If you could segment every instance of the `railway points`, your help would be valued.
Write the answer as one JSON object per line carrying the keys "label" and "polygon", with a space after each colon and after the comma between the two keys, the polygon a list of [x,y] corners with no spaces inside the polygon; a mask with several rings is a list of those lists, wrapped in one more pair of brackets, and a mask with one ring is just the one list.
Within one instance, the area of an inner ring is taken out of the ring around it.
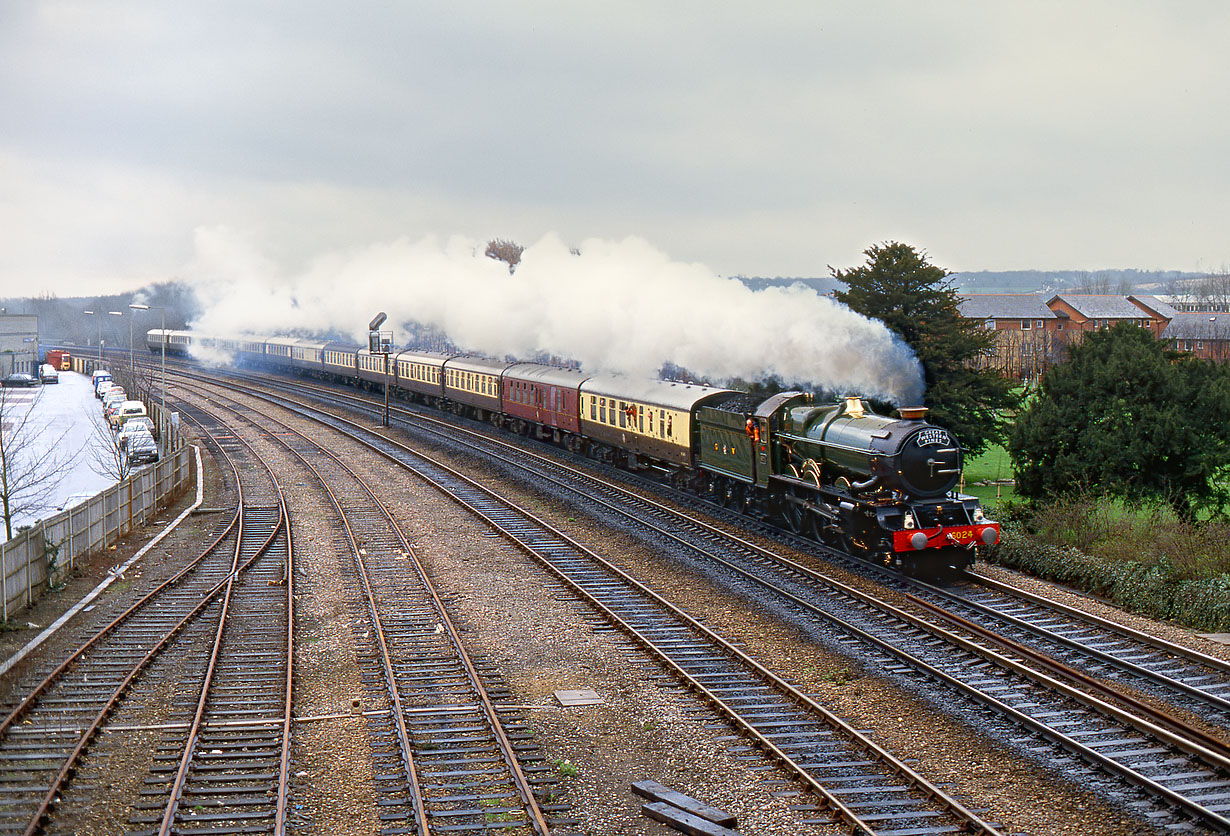
{"label": "railway points", "polygon": [[[477,668],[525,712],[523,741],[545,746],[543,760],[574,820],[596,833],[613,824],[630,832],[657,834],[667,832],[643,817],[627,789],[632,780],[653,778],[737,814],[744,833],[826,832],[827,820],[792,779],[784,778],[771,763],[738,774],[764,757],[737,732],[723,731],[711,708],[700,707],[678,682],[628,641],[608,632],[593,615],[577,618],[577,604],[562,582],[537,580],[520,559],[472,523],[461,523],[423,488],[402,480],[391,510],[412,520],[406,541],[422,552],[426,571],[446,579],[440,604],[458,615],[460,641],[487,649]],[[1095,810],[1091,832],[1136,835],[1155,831],[1147,810],[1130,806],[1132,796],[1103,777],[1076,788],[1038,766],[1052,756],[1006,740],[967,728],[963,738],[950,738],[962,724],[925,712],[922,700],[841,658],[833,645],[801,632],[759,592],[726,576],[726,570],[681,570],[680,546],[657,535],[646,535],[558,489],[546,487],[541,474],[512,476],[518,465],[504,464],[440,440],[442,455],[465,473],[499,476],[505,487],[560,528],[651,569],[653,587],[684,595],[706,625],[734,637],[736,648],[770,658],[779,674],[804,683],[806,694],[844,713],[926,773],[945,775],[944,785],[1005,824],[1005,832],[1055,832]],[[360,698],[359,716],[349,710],[352,692],[302,713],[293,733],[318,741],[371,734],[361,726],[344,726],[353,717],[381,718],[381,708]],[[298,608],[306,622],[305,659],[313,678],[325,678],[340,627],[352,633],[362,621],[354,614],[332,624],[313,614],[310,602]],[[292,828],[368,832],[327,817],[324,792],[310,785],[323,778],[319,753],[300,752],[299,765],[316,779],[291,783],[291,792],[310,800]],[[209,390],[216,403],[231,399],[257,411],[256,401],[237,384],[195,384],[170,390],[176,399]],[[594,686],[603,703],[567,708],[554,701],[554,691]],[[329,443],[363,472],[387,474],[389,469],[340,441]],[[255,419],[262,428],[252,439],[260,446],[285,438],[287,433],[265,419]],[[292,519],[313,509],[301,477],[293,487]],[[302,577],[301,596],[310,598],[327,593],[313,578],[322,565],[315,556],[311,573]],[[398,404],[389,434],[416,438],[404,410]],[[616,728],[624,751],[612,752],[598,742]],[[1049,810],[1031,809],[1030,795],[1051,798]],[[718,517],[717,528],[732,528],[724,513],[690,511]],[[993,779],[1011,764],[1011,785]],[[591,486],[572,490],[593,498],[598,492]],[[491,822],[507,808],[490,804]],[[943,740],[950,751],[941,754],[931,744]],[[621,781],[599,779],[602,770],[619,776]],[[313,539],[324,545],[330,539],[318,530]],[[561,763],[581,773],[569,779]],[[666,505],[670,494],[653,490]],[[359,420],[369,429],[380,421]],[[330,433],[317,425],[314,436]]]}

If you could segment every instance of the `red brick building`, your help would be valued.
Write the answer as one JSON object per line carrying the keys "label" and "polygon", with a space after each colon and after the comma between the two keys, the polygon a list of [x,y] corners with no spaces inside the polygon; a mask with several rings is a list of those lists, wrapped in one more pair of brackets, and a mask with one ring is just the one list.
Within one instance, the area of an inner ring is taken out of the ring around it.
{"label": "red brick building", "polygon": [[1224,362],[1230,359],[1230,313],[1177,313],[1163,333],[1163,337],[1174,341],[1176,348],[1190,352],[1202,359]]}
{"label": "red brick building", "polygon": [[1063,323],[1053,310],[1049,308],[1038,294],[970,294],[963,298],[960,307],[961,316],[981,321],[984,327],[995,332],[995,346],[993,352],[984,359],[983,367],[999,368],[1006,376],[1020,378],[1033,377],[1050,365],[1062,359],[1064,344],[1060,333]]}
{"label": "red brick building", "polygon": [[1101,295],[1057,294],[1047,300],[1046,305],[1061,322],[1058,330],[1066,332],[1065,341],[1080,340],[1079,333],[1110,327],[1121,322],[1132,322],[1146,328],[1156,337],[1161,337],[1167,326],[1177,312],[1167,304],[1153,296],[1143,295]]}

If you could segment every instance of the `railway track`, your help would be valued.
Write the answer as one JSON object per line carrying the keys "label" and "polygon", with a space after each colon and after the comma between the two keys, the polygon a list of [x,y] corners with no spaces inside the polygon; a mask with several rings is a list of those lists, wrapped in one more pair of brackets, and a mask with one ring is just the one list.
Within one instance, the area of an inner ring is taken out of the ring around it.
{"label": "railway track", "polygon": [[369,704],[379,709],[369,719],[384,832],[431,832],[496,828],[507,834],[534,833],[543,835],[575,823],[561,816],[562,805],[546,805],[538,796],[550,794],[555,780],[518,715],[500,707],[489,692],[486,675],[467,653],[443,603],[403,531],[376,492],[354,469],[318,441],[267,414],[253,415],[252,410],[215,394],[210,398],[293,455],[326,492],[350,551],[354,568],[353,597],[357,613],[368,625],[369,644],[361,649]]}
{"label": "railway track", "polygon": [[[1055,629],[1055,609],[1035,620],[1030,642],[1042,642],[1041,649],[983,626],[962,614],[941,609],[910,592],[915,613],[843,585],[705,525],[689,542],[723,565],[762,584],[763,565],[778,566],[788,579],[776,592],[833,626],[835,613],[871,610],[879,617],[839,618],[841,628],[865,643],[891,669],[945,683],[950,688],[1100,770],[1145,791],[1148,798],[1131,802],[1145,817],[1163,824],[1193,819],[1214,830],[1230,830],[1230,769],[1224,738],[1214,729],[1211,735],[1169,709],[1156,710],[1133,696],[1132,689],[1097,677],[1111,663],[1121,678],[1139,678],[1181,707],[1195,699],[1216,708],[1226,676],[1215,661],[1190,653],[1184,660],[1189,672],[1174,676],[1175,652],[1161,648],[1142,655],[1143,638],[1122,630],[1106,638],[1084,627]],[[631,500],[626,489],[535,455],[537,478],[557,479],[562,486],[589,501],[606,491],[605,508],[633,520],[675,516],[673,511],[639,496]],[[1071,663],[1074,657],[1048,653],[1044,641],[1065,632],[1066,646],[1092,672],[1080,673]],[[731,559],[712,555],[708,540],[737,544],[736,552],[750,549],[753,555]],[[948,660],[938,657],[930,644],[937,639],[958,650]],[[513,467],[524,467],[525,450],[512,448]],[[983,616],[1000,625],[1011,620],[987,611]],[[508,446],[483,434],[482,447]],[[1041,693],[1055,694],[1041,709],[1036,701]],[[1113,655],[1098,645],[1118,645]],[[411,412],[416,422],[434,420]],[[657,534],[679,537],[660,526]],[[798,573],[806,579],[801,587],[795,586]],[[447,424],[449,435],[455,435],[455,425]],[[1098,629],[1114,629],[1108,621]]]}
{"label": "railway track", "polygon": [[449,468],[352,423],[279,399],[260,395],[278,405],[296,410],[349,436],[436,486],[538,561],[598,613],[641,645],[644,649],[813,793],[822,808],[860,832],[997,833],[997,829],[862,733],[651,590],[540,519]]}
{"label": "railway track", "polygon": [[182,410],[226,452],[228,460],[235,462],[241,500],[237,534],[239,543],[220,597],[218,623],[208,643],[208,660],[195,701],[185,706],[190,719],[183,728],[170,729],[156,752],[139,811],[131,820],[135,833],[166,834],[184,832],[224,834],[258,830],[280,833],[285,831],[289,782],[294,664],[294,551],[286,501],[273,471],[259,455],[213,415],[185,406]]}
{"label": "railway track", "polygon": [[[18,690],[19,696],[0,721],[0,833],[36,834],[53,825],[58,830],[72,831],[89,802],[77,796],[73,778],[90,775],[95,762],[104,761],[121,735],[103,735],[122,706],[127,713],[152,708],[166,690],[205,693],[210,674],[209,655],[202,651],[224,626],[225,600],[234,583],[263,559],[282,530],[282,523],[243,526],[252,507],[240,491],[233,516],[215,526],[213,543],[181,570],[100,629],[49,671],[44,670]],[[180,811],[179,794],[162,806],[156,830],[168,832]],[[194,750],[198,737],[183,740],[185,757]],[[227,458],[242,492],[239,465]]]}

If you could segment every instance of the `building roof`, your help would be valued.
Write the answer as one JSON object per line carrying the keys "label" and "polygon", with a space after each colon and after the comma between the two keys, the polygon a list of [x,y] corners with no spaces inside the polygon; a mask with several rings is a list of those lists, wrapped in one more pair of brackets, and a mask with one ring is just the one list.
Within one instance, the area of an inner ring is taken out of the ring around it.
{"label": "building roof", "polygon": [[1191,340],[1230,339],[1230,313],[1177,313],[1162,334],[1162,338]]}
{"label": "building roof", "polygon": [[1047,307],[1040,295],[1032,294],[971,294],[963,296],[959,308],[961,315],[971,319],[1055,319],[1055,313]]}
{"label": "building roof", "polygon": [[1064,302],[1083,316],[1090,319],[1142,319],[1147,312],[1132,302],[1130,296],[1116,295],[1099,295],[1057,294],[1047,301],[1048,307],[1058,301]]}
{"label": "building roof", "polygon": [[1167,319],[1171,319],[1179,312],[1160,297],[1155,295],[1131,295],[1129,299]]}

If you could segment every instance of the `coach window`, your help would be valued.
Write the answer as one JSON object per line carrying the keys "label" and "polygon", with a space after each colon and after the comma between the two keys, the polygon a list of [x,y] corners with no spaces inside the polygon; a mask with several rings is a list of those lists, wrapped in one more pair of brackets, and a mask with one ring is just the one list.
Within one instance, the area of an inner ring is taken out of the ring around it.
{"label": "coach window", "polygon": [[626,403],[621,401],[619,404],[618,418],[619,416],[619,426],[622,428],[626,428],[627,424],[627,407]]}
{"label": "coach window", "polygon": [[593,398],[590,398],[590,406],[591,420],[596,422],[597,418],[597,400]]}
{"label": "coach window", "polygon": [[644,432],[644,412],[641,407],[637,407],[637,415],[638,431],[642,433]]}

